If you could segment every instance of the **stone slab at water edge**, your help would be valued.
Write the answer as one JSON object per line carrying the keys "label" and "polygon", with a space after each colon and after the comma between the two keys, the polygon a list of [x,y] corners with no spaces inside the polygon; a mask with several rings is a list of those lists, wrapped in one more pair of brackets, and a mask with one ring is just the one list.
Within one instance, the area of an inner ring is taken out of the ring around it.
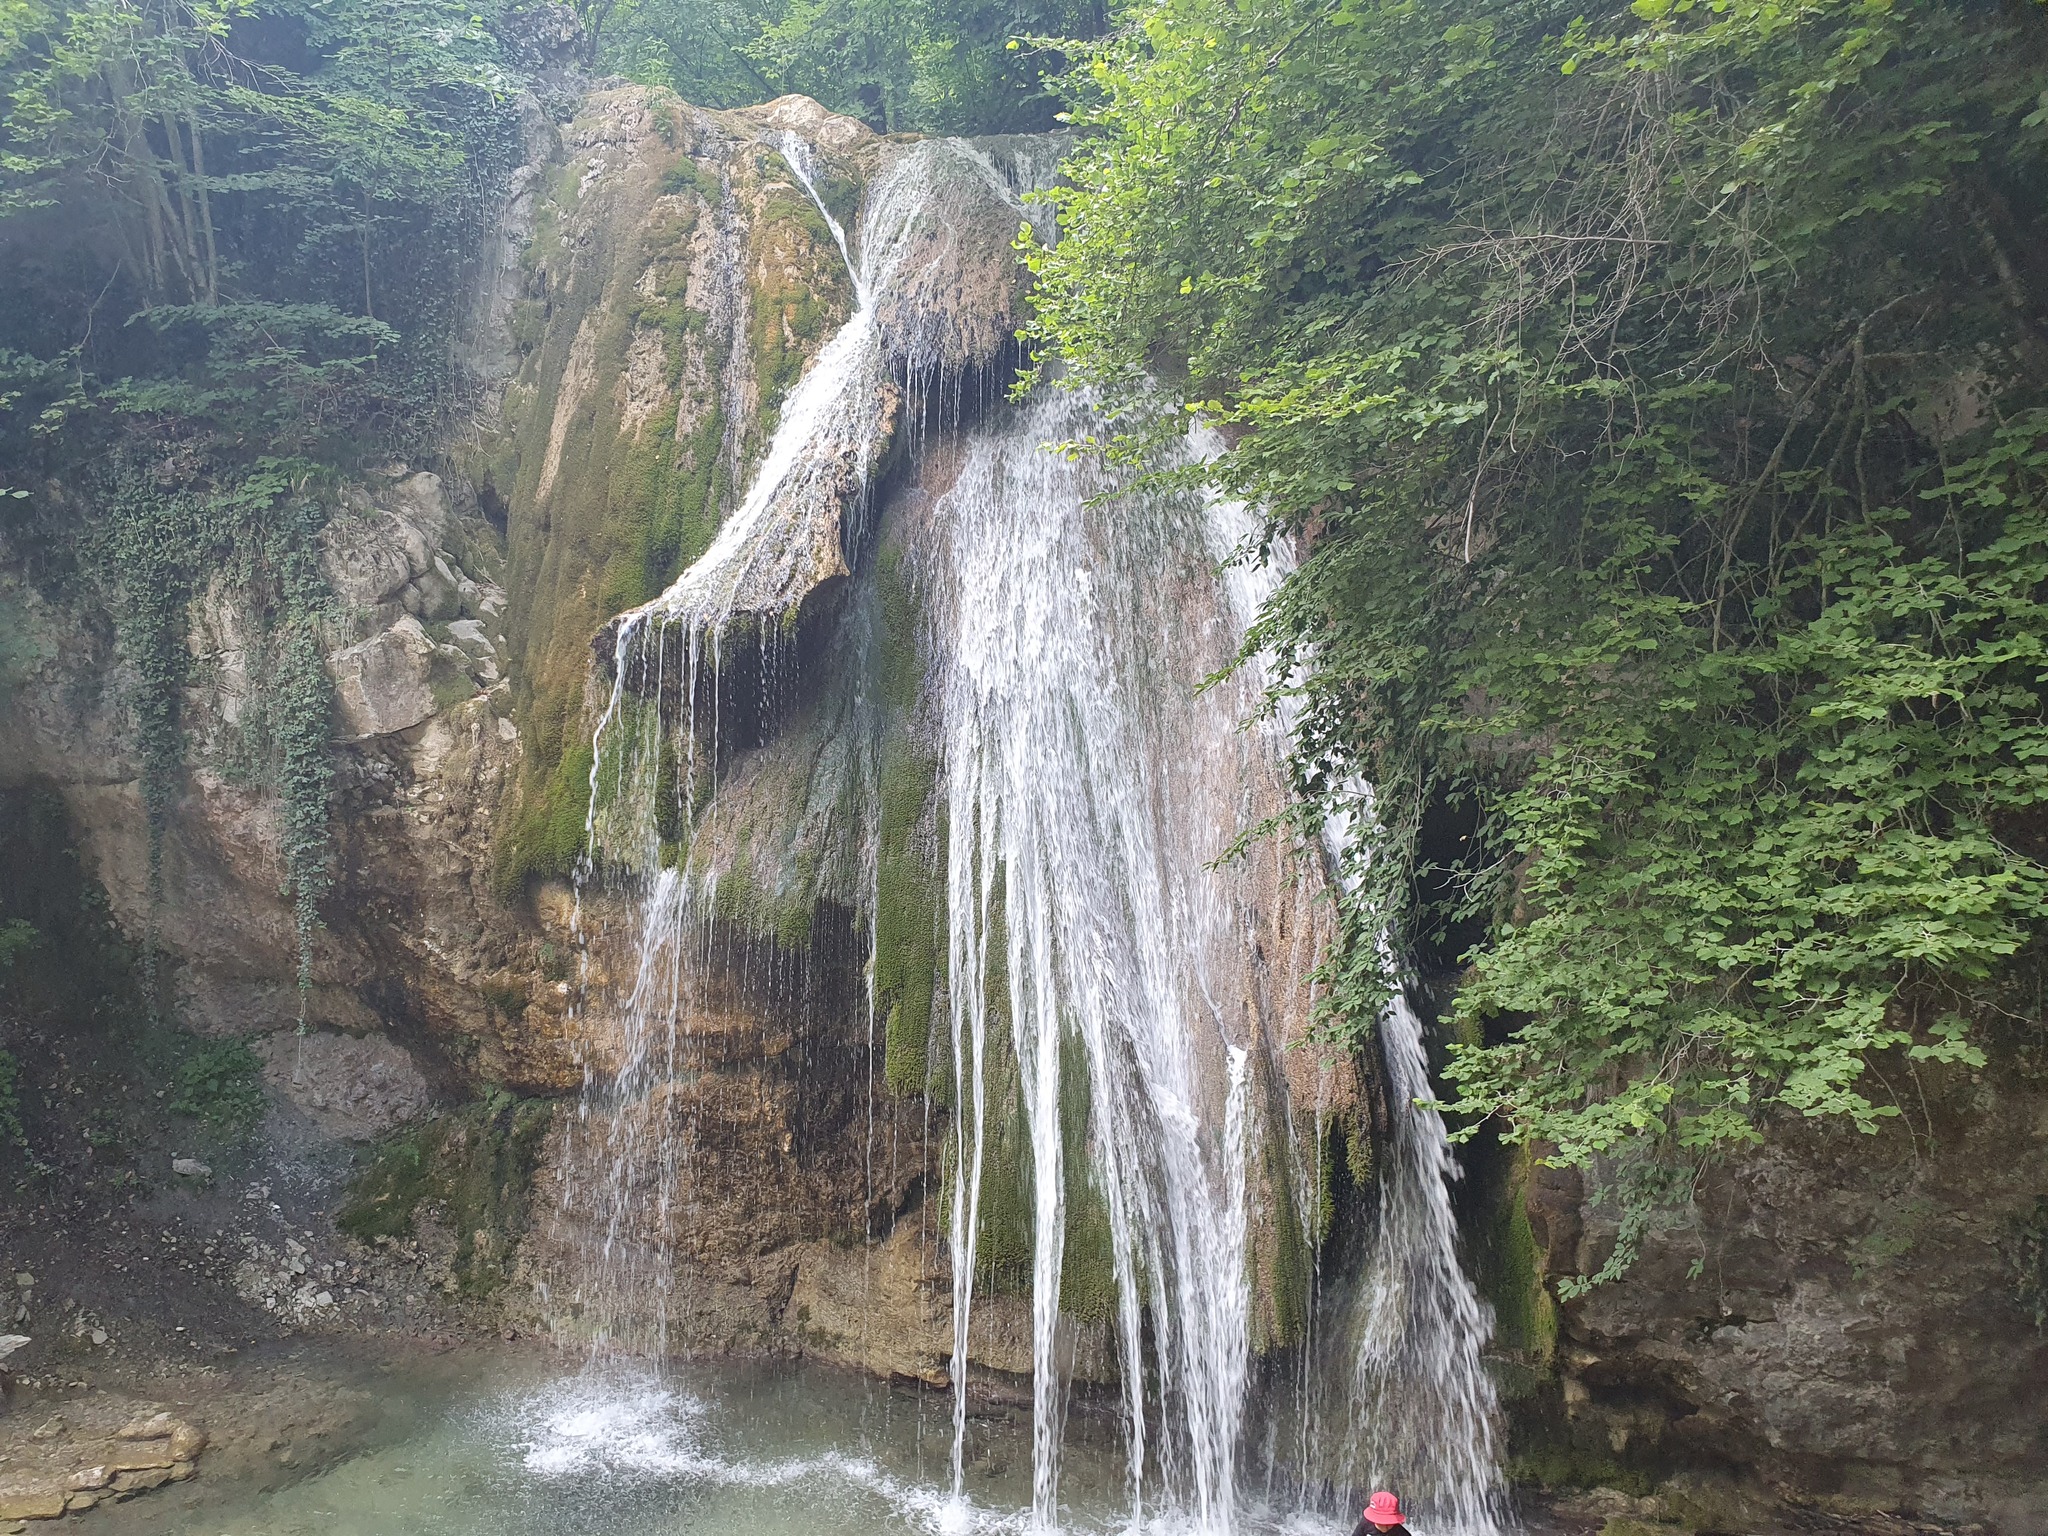
{"label": "stone slab at water edge", "polygon": [[152,1403],[110,1394],[97,1394],[83,1399],[71,1399],[29,1431],[26,1416],[16,1414],[0,1431],[5,1458],[0,1464],[0,1521],[54,1519],[192,1478],[209,1443],[205,1429]]}

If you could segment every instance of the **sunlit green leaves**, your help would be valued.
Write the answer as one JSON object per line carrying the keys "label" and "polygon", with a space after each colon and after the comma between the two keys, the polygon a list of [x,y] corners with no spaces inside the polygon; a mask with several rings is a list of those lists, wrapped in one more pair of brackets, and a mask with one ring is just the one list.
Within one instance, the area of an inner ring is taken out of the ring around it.
{"label": "sunlit green leaves", "polygon": [[1032,131],[1051,127],[1055,99],[1045,81],[1067,65],[1064,39],[1096,37],[1108,26],[1108,8],[1098,0],[657,0],[623,0],[588,9],[606,13],[600,51],[607,65],[645,83],[665,85],[700,106],[741,106],[793,91],[811,95],[835,110],[866,119],[877,128],[969,133]]}
{"label": "sunlit green leaves", "polygon": [[[1975,1019],[2048,923],[2048,874],[2034,826],[2048,788],[2047,423],[2044,419],[2048,163],[2031,133],[2048,22],[1934,0],[1613,0],[1602,6],[1403,0],[1329,8],[1280,0],[1162,0],[1095,57],[1077,112],[1091,128],[1058,201],[1063,243],[1036,253],[1043,337],[1078,375],[1140,407],[1149,375],[1186,373],[1173,396],[1244,434],[1215,470],[1227,489],[1262,502],[1303,553],[1255,635],[1296,668],[1305,831],[1345,798],[1348,769],[1376,784],[1374,855],[1346,912],[1348,948],[1327,970],[1332,1036],[1363,1038],[1386,988],[1385,925],[1420,955],[1452,921],[1482,923],[1457,1006],[1467,1028],[1451,1070],[1465,1116],[1493,1116],[1561,1162],[1650,1151],[1683,1160],[1759,1137],[1775,1112],[1879,1126],[1896,1112],[1877,1063],[1980,1061]],[[1417,834],[1428,804],[1472,807],[1483,851],[1432,866]]]}

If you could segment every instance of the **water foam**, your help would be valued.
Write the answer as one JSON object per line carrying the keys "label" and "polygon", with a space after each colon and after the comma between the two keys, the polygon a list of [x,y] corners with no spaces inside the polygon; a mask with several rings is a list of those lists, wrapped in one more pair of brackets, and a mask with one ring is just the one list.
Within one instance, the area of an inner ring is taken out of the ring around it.
{"label": "water foam", "polygon": [[942,1488],[916,1482],[890,1472],[871,1456],[834,1447],[799,1455],[747,1457],[718,1449],[718,1416],[712,1404],[658,1376],[615,1369],[592,1371],[498,1398],[484,1414],[484,1429],[504,1458],[543,1484],[672,1485],[767,1491],[817,1485],[810,1495],[823,1508],[834,1495],[852,1492],[877,1498],[897,1519],[932,1536],[1001,1536],[1021,1530],[1025,1513],[981,1507]]}
{"label": "water foam", "polygon": [[542,1480],[604,1478],[621,1482],[699,1475],[707,1464],[698,1443],[699,1426],[705,1411],[704,1403],[653,1378],[623,1379],[587,1374],[557,1383],[537,1393],[520,1393],[501,1403],[495,1417],[511,1434],[522,1467]]}

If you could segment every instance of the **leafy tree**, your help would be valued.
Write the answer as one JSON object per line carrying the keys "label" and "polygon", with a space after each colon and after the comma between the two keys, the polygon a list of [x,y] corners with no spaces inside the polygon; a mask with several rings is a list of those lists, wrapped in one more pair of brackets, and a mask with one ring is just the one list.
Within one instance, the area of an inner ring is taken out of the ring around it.
{"label": "leafy tree", "polygon": [[1065,50],[1042,39],[1099,37],[1109,22],[1103,0],[793,0],[625,0],[607,13],[599,58],[635,79],[668,86],[686,99],[710,106],[738,106],[792,91],[812,95],[834,109],[861,117],[878,129],[976,133],[1040,130],[1051,126],[1058,104],[1047,80],[1066,66]]}
{"label": "leafy tree", "polygon": [[427,406],[456,292],[463,214],[478,214],[478,171],[510,127],[492,37],[468,7],[361,0],[329,7],[298,0],[84,0],[72,5],[14,0],[0,35],[0,91],[8,105],[0,145],[0,240],[22,266],[0,332],[21,351],[48,358],[79,347],[78,369],[126,384],[110,403],[124,410],[260,429],[266,451],[303,445],[340,426]]}
{"label": "leafy tree", "polygon": [[[1622,1152],[1688,1159],[1760,1136],[1771,1112],[1841,1117],[1868,1131],[1897,1110],[1886,1061],[1981,1061],[1983,1030],[2019,966],[2037,964],[2048,905],[2048,260],[2048,13],[1964,0],[1642,0],[1630,7],[1499,0],[1163,0],[1090,54],[1071,87],[1089,136],[1070,163],[1057,249],[1036,249],[1042,340],[1123,407],[1123,453],[1206,416],[1237,441],[1215,475],[1265,506],[1302,557],[1254,636],[1297,670],[1306,828],[1372,783],[1371,858],[1330,977],[1331,1035],[1360,1039],[1393,981],[1378,940],[1391,926],[1413,956],[1476,924],[1451,1071],[1458,1103],[1567,1164]],[[1465,856],[1426,849],[1422,828],[1448,805],[1472,818]]]}
{"label": "leafy tree", "polygon": [[643,83],[667,87],[689,102],[715,107],[742,105],[779,95],[775,82],[762,72],[749,50],[779,13],[767,0],[694,0],[694,4],[666,0],[627,0],[609,16],[610,26],[600,34],[600,57],[611,67]]}

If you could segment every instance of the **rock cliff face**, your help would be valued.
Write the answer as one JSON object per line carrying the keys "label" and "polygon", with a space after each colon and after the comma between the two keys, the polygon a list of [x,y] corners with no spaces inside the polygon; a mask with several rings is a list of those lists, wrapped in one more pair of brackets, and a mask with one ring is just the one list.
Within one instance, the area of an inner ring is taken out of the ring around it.
{"label": "rock cliff face", "polygon": [[[322,904],[303,1048],[278,804],[235,772],[235,745],[254,685],[248,625],[225,581],[191,607],[186,770],[165,833],[162,902],[150,900],[149,843],[127,668],[91,584],[54,599],[0,550],[0,600],[11,612],[0,782],[57,787],[123,928],[157,935],[185,1020],[208,1033],[257,1037],[269,1086],[335,1140],[368,1142],[491,1087],[564,1104],[626,1050],[620,1019],[591,1004],[633,962],[632,908],[619,897],[570,889],[590,801],[595,728],[617,619],[658,602],[737,511],[795,386],[858,307],[862,200],[918,149],[794,97],[743,113],[707,113],[637,87],[595,92],[566,123],[526,108],[527,153],[480,271],[463,357],[480,393],[474,426],[432,466],[393,465],[342,490],[322,537],[321,567],[336,599],[323,641],[335,699],[334,883]],[[987,144],[962,161],[938,216],[908,228],[898,260],[911,275],[876,304],[880,351],[860,434],[803,514],[814,561],[764,612],[799,635],[803,666],[720,764],[720,813],[681,859],[711,890],[692,1028],[657,1114],[690,1128],[693,1192],[687,1220],[626,1234],[647,1248],[672,1241],[677,1346],[814,1353],[887,1373],[937,1379],[952,1341],[930,1073],[937,807],[920,648],[919,523],[961,470],[944,434],[1003,383],[1022,290],[1008,251],[1017,209],[998,194],[1043,146]],[[1616,1233],[1597,1187],[1501,1163],[1473,1232],[1502,1324],[1501,1368],[1530,1480],[1621,1487],[1620,1517],[1726,1531],[1764,1523],[1770,1501],[1993,1521],[2004,1536],[2048,1531],[2048,1352],[2037,1313],[2048,1293],[2048,1086],[2024,1059],[2004,1079],[1930,1076],[1878,1139],[1782,1129],[1769,1150],[1713,1170],[1678,1218],[1654,1225],[1628,1278],[1561,1305],[1549,1277],[1597,1269]],[[1273,1105],[1370,1106],[1345,1067],[1321,1082],[1299,1039],[1321,918],[1292,900],[1302,873],[1274,854],[1251,874],[1262,919],[1246,1007],[1272,1008],[1258,1080]],[[533,1322],[574,1322],[578,1221],[542,1219],[515,1265],[505,1304]],[[1267,1345],[1299,1334],[1298,1230],[1330,1220],[1304,1208],[1256,1235]],[[1000,1372],[1028,1365],[1030,1322],[1013,1296],[977,1311],[975,1357]],[[558,1114],[540,1156],[534,1210],[562,1209],[570,1116]],[[1332,1132],[1328,1157],[1364,1174],[1365,1107]],[[879,820],[858,825],[861,785]]]}
{"label": "rock cliff face", "polygon": [[[2009,1536],[2048,1530],[2048,1339],[2040,1328],[2042,1236],[2048,1180],[2048,1100],[2037,1054],[2001,1053],[1997,1072],[1923,1067],[1898,1120],[1874,1138],[1796,1125],[1775,1127],[1771,1145],[1711,1170],[1686,1204],[1653,1215],[1637,1262],[1624,1278],[1563,1307],[1554,1344],[1554,1375],[1520,1400],[1529,1469],[1539,1475],[1601,1478],[1651,1494],[1643,1513],[1715,1530],[1760,1524],[1773,1497],[1841,1516],[1893,1509],[1956,1522],[1988,1519]],[[1613,1186],[1542,1172],[1526,1191],[1539,1271],[1589,1274],[1605,1261],[1619,1233]]]}
{"label": "rock cliff face", "polygon": [[[191,607],[192,683],[181,702],[187,758],[163,838],[162,898],[152,901],[132,667],[113,642],[105,592],[89,578],[51,597],[11,551],[0,572],[13,611],[0,777],[58,789],[123,930],[153,935],[180,1019],[203,1032],[252,1040],[268,1087],[332,1140],[367,1144],[489,1089],[567,1101],[608,1058],[605,1020],[571,1017],[593,978],[576,974],[582,941],[595,968],[624,963],[607,937],[630,913],[595,890],[580,911],[566,879],[583,836],[598,693],[591,645],[606,620],[662,591],[737,507],[791,390],[855,306],[852,280],[832,222],[855,227],[864,183],[918,146],[890,143],[797,97],[746,113],[710,114],[632,87],[592,94],[566,123],[523,108],[528,162],[513,174],[459,354],[478,394],[474,426],[432,469],[394,464],[341,489],[321,537],[320,567],[335,600],[322,638],[334,695],[333,885],[322,901],[302,1042],[280,805],[234,766],[259,667],[238,592],[224,581]],[[846,696],[814,686],[789,729],[735,772],[732,797],[759,809],[728,820],[727,874],[689,1104],[707,1198],[679,1257],[693,1282],[677,1345],[817,1351],[926,1376],[948,1348],[921,1101],[878,1088],[858,1016],[867,951],[852,908],[851,829],[833,813],[845,781]],[[1018,318],[1014,206],[986,196],[1004,172],[985,158],[943,222],[908,231],[919,281],[891,297],[882,410],[859,449],[865,469],[822,502],[823,587],[841,584],[871,527],[850,524],[886,474],[916,495],[894,449],[905,386],[990,391]],[[556,1321],[532,1288],[558,1273],[572,1232],[534,1237],[512,1310]],[[1017,1363],[1000,1303],[984,1318],[985,1354]],[[554,1160],[543,1154],[533,1209],[547,1211],[560,1191]],[[895,1316],[878,1315],[868,1273],[888,1275]],[[833,880],[816,879],[827,846],[842,860]]]}
{"label": "rock cliff face", "polygon": [[[510,1083],[557,1089],[573,1081],[567,1059],[551,1050],[543,1001],[530,1034],[479,989],[500,973],[534,971],[539,932],[491,898],[487,867],[477,860],[519,743],[499,665],[503,608],[497,536],[432,473],[395,470],[348,491],[323,537],[322,565],[339,602],[326,639],[336,701],[336,877],[317,944],[308,1018],[315,1028],[386,1035],[448,1088],[472,1071]],[[212,1034],[263,1035],[297,1024],[293,914],[283,896],[282,829],[275,797],[250,786],[235,762],[255,664],[236,592],[220,582],[192,606],[192,679],[182,703],[189,762],[165,831],[162,903],[150,904],[148,834],[131,712],[134,683],[89,592],[55,604],[10,572],[29,662],[16,668],[0,748],[9,782],[44,781],[61,789],[120,924],[135,936],[155,931],[184,1018]]]}

